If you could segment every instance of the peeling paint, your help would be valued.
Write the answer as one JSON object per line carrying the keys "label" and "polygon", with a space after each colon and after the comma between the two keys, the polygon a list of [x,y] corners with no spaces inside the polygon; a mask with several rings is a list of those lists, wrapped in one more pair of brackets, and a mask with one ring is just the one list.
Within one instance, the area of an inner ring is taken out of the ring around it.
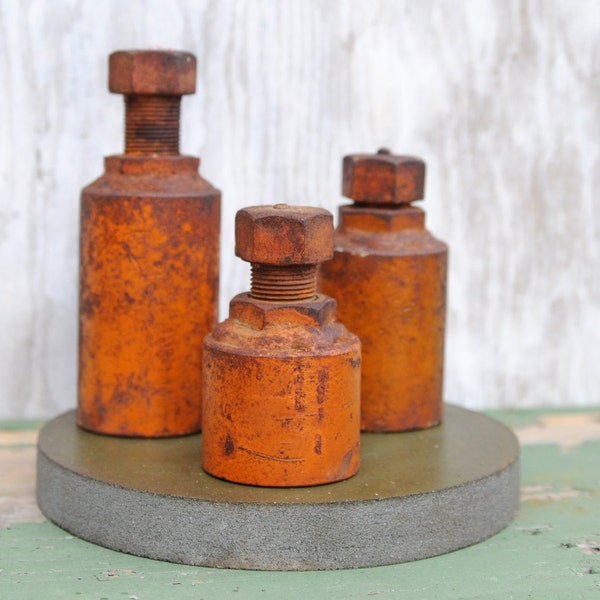
{"label": "peeling paint", "polygon": [[540,418],[535,425],[517,428],[514,431],[522,445],[541,444],[558,444],[562,452],[568,452],[588,441],[600,440],[600,413],[595,413],[549,415]]}
{"label": "peeling paint", "polygon": [[12,448],[20,446],[35,446],[37,442],[38,432],[36,431],[0,431],[0,448]]}
{"label": "peeling paint", "polygon": [[15,437],[11,434],[33,434],[37,437],[37,432],[0,432],[0,472],[2,476],[0,480],[0,528],[8,527],[13,524],[20,523],[41,522],[45,520],[37,505],[35,493],[35,464],[36,448],[30,446],[18,448],[8,447],[7,438],[15,445],[20,442],[14,442]]}
{"label": "peeling paint", "polygon": [[588,540],[587,541],[575,544],[584,554],[591,555],[596,555],[600,554],[600,541]]}
{"label": "peeling paint", "polygon": [[582,491],[567,487],[557,490],[555,488],[551,483],[546,485],[526,486],[521,489],[521,501],[525,502],[532,501],[545,501],[554,502],[569,498],[575,498],[584,495],[589,496],[588,492]]}

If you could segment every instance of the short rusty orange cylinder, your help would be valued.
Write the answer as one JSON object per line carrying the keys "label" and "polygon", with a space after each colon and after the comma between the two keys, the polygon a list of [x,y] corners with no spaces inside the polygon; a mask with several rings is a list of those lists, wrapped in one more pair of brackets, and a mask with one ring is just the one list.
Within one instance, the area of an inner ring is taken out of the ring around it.
{"label": "short rusty orange cylinder", "polygon": [[424,197],[425,163],[414,157],[390,155],[386,150],[374,155],[351,155],[344,158],[343,194],[355,200],[355,205],[340,207],[340,221],[335,236],[335,257],[321,266],[319,274],[319,290],[337,299],[339,319],[362,341],[361,429],[365,431],[392,432],[427,428],[441,423],[443,408],[442,400],[446,296],[447,246],[432,236],[425,228],[425,213],[410,203]]}
{"label": "short rusty orange cylinder", "polygon": [[268,487],[289,487],[319,485],[349,478],[359,470],[360,422],[360,341],[336,320],[335,300],[316,292],[316,264],[333,255],[333,224],[331,214],[322,209],[276,205],[272,207],[253,207],[239,211],[236,217],[236,255],[253,263],[252,291],[237,296],[231,301],[229,318],[218,325],[204,341],[202,465],[209,474],[234,482]]}
{"label": "short rusty orange cylinder", "polygon": [[[105,158],[105,173],[81,192],[78,424],[84,428],[102,434],[143,437],[162,437],[194,433],[201,428],[201,358],[203,338],[217,323],[219,260],[220,192],[198,174],[199,159],[178,154],[180,95],[194,92],[195,57],[185,52],[135,51],[113,53],[110,60],[110,90],[127,94],[126,154]],[[142,111],[135,108],[141,97]]]}

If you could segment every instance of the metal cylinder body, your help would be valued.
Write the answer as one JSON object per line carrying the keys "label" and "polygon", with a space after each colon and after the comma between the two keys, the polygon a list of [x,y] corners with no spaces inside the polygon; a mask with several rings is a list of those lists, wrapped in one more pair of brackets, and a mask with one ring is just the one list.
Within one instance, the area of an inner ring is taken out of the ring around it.
{"label": "metal cylinder body", "polygon": [[219,257],[220,193],[198,174],[199,159],[187,156],[120,155],[106,158],[104,175],[83,190],[81,198],[79,355],[79,401],[77,419],[79,425],[94,432],[126,436],[161,437],[197,432],[201,425],[201,363],[202,339],[217,323]]}
{"label": "metal cylinder body", "polygon": [[342,206],[340,210],[340,222],[335,234],[335,254],[333,259],[321,265],[319,279],[320,291],[337,299],[339,319],[362,341],[361,428],[366,431],[400,431],[425,428],[438,424],[442,417],[442,403],[446,294],[447,246],[432,236],[425,228],[425,215],[421,209],[405,204],[395,206],[377,205]]}
{"label": "metal cylinder body", "polygon": [[359,470],[360,420],[360,341],[335,319],[335,301],[320,294],[300,302],[279,303],[258,300],[247,294],[240,294],[231,301],[229,319],[220,324],[205,340],[203,366],[203,425],[202,460],[204,469],[214,476],[235,482],[262,486],[285,487],[318,485],[346,479]]}

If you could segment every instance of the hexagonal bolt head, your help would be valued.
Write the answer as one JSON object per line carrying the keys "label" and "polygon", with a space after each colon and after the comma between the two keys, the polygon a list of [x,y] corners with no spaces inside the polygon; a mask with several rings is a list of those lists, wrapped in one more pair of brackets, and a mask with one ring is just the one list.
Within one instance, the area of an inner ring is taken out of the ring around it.
{"label": "hexagonal bolt head", "polygon": [[114,93],[129,95],[138,94],[176,96],[195,93],[196,84],[196,57],[191,53],[175,51],[135,50],[131,51],[120,51],[112,53],[109,58],[109,90]]}
{"label": "hexagonal bolt head", "polygon": [[377,154],[358,154],[346,156],[343,161],[343,176],[342,193],[356,202],[379,204],[407,204],[424,198],[425,170],[425,162],[416,157],[394,155],[382,150]]}
{"label": "hexagonal bolt head", "polygon": [[236,242],[235,251],[237,256],[248,262],[271,265],[310,265],[320,263],[333,258],[333,218],[330,212],[321,208],[290,206],[282,204],[271,206],[258,206],[242,209],[236,214],[235,227]]}

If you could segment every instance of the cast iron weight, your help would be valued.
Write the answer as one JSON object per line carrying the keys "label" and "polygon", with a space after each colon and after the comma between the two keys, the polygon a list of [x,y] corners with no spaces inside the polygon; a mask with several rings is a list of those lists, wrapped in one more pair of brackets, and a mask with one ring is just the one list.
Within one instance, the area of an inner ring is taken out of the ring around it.
{"label": "cast iron weight", "polygon": [[425,228],[425,212],[411,204],[424,197],[425,163],[418,158],[392,154],[383,148],[376,154],[347,155],[343,162],[343,194],[354,201],[353,205],[340,207],[340,223],[335,234],[335,254],[333,260],[323,264],[320,271],[320,289],[337,300],[339,319],[362,340],[361,427],[367,431],[399,431],[428,428],[441,422],[442,402],[446,293],[447,246],[432,236]]}
{"label": "cast iron weight", "polygon": [[94,432],[120,436],[162,437],[198,432],[201,424],[201,361],[202,339],[217,323],[219,259],[220,192],[198,174],[199,158],[179,155],[179,111],[181,96],[195,92],[196,58],[187,52],[141,50],[114,52],[109,59],[109,90],[126,96],[125,154],[105,158],[105,174],[82,191],[81,210],[79,335],[79,395],[77,424]]}
{"label": "cast iron weight", "polygon": [[245,208],[236,214],[236,254],[252,264],[251,292],[238,295],[231,301],[229,318],[217,326],[204,342],[202,464],[207,473],[233,482],[272,487],[312,486],[350,478],[359,469],[360,417],[360,343],[335,317],[335,300],[316,292],[316,266],[333,255],[333,221],[330,213],[324,209],[279,205]]}

